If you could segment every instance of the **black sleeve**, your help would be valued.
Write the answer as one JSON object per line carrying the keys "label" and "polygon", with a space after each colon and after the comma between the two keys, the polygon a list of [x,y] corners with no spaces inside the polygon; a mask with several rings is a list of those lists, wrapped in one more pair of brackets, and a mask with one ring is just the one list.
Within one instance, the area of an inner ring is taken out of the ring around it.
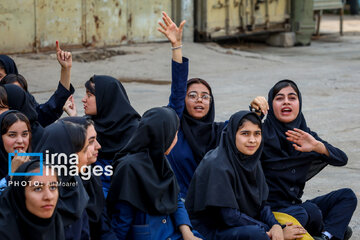
{"label": "black sleeve", "polygon": [[311,131],[311,135],[317,140],[323,143],[327,149],[330,155],[328,158],[325,154],[323,157],[324,161],[331,165],[336,166],[343,166],[347,164],[348,158],[346,154],[341,150],[333,146],[320,138],[317,134],[317,133]]}
{"label": "black sleeve", "polygon": [[59,82],[57,90],[54,93],[47,102],[42,104],[38,104],[34,99],[36,110],[38,114],[38,122],[44,127],[48,126],[49,125],[59,119],[63,113],[63,107],[68,98],[73,94],[75,90],[74,89],[72,85],[70,85],[70,90],[68,90]]}
{"label": "black sleeve", "polygon": [[266,230],[265,224],[245,214],[240,212],[239,210],[231,208],[220,208],[220,215],[224,224],[229,227],[242,226],[253,225],[257,225],[265,229]]}

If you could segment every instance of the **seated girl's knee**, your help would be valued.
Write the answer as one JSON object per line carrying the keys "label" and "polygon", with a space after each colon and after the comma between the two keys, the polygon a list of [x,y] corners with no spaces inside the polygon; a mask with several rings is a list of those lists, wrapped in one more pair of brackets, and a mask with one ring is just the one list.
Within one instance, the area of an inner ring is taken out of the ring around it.
{"label": "seated girl's knee", "polygon": [[348,188],[341,189],[342,191],[342,197],[347,200],[352,202],[352,203],[356,208],[357,203],[357,199],[356,195],[352,189]]}
{"label": "seated girl's knee", "polygon": [[244,234],[247,236],[243,236],[239,239],[250,239],[265,240],[269,240],[269,238],[267,234],[266,233],[265,229],[264,229],[261,227],[254,225],[250,225],[245,227],[246,229],[245,231],[241,231],[243,235]]}

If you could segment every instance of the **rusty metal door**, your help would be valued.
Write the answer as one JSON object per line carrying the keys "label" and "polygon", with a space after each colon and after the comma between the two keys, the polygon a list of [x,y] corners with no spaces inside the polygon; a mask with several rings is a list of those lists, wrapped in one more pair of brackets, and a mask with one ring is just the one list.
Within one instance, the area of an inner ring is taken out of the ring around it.
{"label": "rusty metal door", "polygon": [[165,40],[161,33],[157,31],[158,26],[158,22],[161,21],[161,12],[164,11],[171,14],[172,6],[172,0],[154,0],[150,1],[138,0],[129,0],[128,15],[128,37],[134,42],[143,42]]}
{"label": "rusty metal door", "polygon": [[90,44],[94,46],[115,45],[120,44],[128,40],[127,32],[128,8],[128,4],[129,0],[114,0],[110,1],[100,0],[86,0],[85,10],[86,16],[85,34],[84,45],[89,45]]}
{"label": "rusty metal door", "polygon": [[73,0],[69,1],[65,0],[35,0],[35,23],[36,27],[35,32],[36,39],[35,40],[35,46],[40,49],[54,48],[56,39],[67,45],[81,45],[82,43],[82,4],[82,0]]}
{"label": "rusty metal door", "polygon": [[289,29],[290,9],[290,0],[196,0],[195,5],[195,35],[197,40],[205,40],[242,35],[248,35],[259,32],[278,31],[283,31]]}

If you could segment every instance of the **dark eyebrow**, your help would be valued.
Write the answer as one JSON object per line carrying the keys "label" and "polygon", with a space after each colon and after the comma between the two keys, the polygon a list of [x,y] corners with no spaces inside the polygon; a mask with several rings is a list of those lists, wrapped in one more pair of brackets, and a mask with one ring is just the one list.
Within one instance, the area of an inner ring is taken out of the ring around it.
{"label": "dark eyebrow", "polygon": [[44,183],[42,182],[37,182],[39,183],[35,185],[34,183],[32,186],[33,188],[41,186],[44,186]]}
{"label": "dark eyebrow", "polygon": [[[278,93],[278,95],[277,93],[275,97],[278,96],[284,96],[286,95],[282,93]],[[294,92],[292,92],[287,95],[293,95],[297,96],[298,95]]]}
{"label": "dark eyebrow", "polygon": [[95,139],[97,137],[93,136],[88,139],[89,141]]}
{"label": "dark eyebrow", "polygon": [[[196,93],[197,94],[199,92],[195,91],[190,91],[189,94],[192,93]],[[206,92],[201,92],[202,94],[206,94],[210,95],[210,93]]]}

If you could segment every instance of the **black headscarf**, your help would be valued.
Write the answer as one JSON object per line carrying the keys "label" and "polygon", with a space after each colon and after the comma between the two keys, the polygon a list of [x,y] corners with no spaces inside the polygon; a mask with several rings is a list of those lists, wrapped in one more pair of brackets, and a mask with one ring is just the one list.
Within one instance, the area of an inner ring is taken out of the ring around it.
{"label": "black headscarf", "polygon": [[[101,180],[99,176],[91,175],[90,179],[86,180],[82,179],[83,184],[89,197],[89,200],[86,209],[89,219],[90,222],[97,222],[100,220],[101,214],[105,206],[105,199],[103,193]],[[83,126],[84,128],[87,124],[87,121],[85,117],[66,117],[61,119],[62,121],[66,121],[79,124]]]}
{"label": "black headscarf", "polygon": [[6,55],[0,55],[0,61],[4,67],[6,75],[7,74],[18,74],[18,72],[17,67],[13,59]]}
{"label": "black headscarf", "polygon": [[[59,190],[60,196],[58,204],[58,210],[62,217],[64,225],[65,227],[77,221],[82,215],[86,207],[89,198],[84,187],[81,179],[78,175],[74,176],[65,176],[62,173],[59,177],[61,182],[67,185],[60,185]],[[46,127],[43,136],[38,145],[38,149],[35,149],[35,152],[41,152],[45,154],[48,149],[49,158],[52,153],[64,153],[68,157],[75,152],[68,131],[66,124],[62,121],[58,121]],[[55,162],[50,164],[55,165],[66,165],[66,169],[70,167],[70,163],[64,164],[61,162],[62,158],[55,157]]]}
{"label": "black headscarf", "polygon": [[[57,208],[55,208],[53,215],[47,219],[40,218],[34,215],[27,210],[25,200],[25,187],[20,184],[18,185],[12,184],[3,192],[0,198],[0,233],[1,239],[34,240],[46,240],[50,239],[59,240],[65,239],[64,234],[64,227],[59,213]],[[31,168],[35,168],[39,166],[39,161],[30,161],[21,165],[16,172],[20,172],[25,173],[31,171]],[[25,176],[13,176],[12,182],[22,183],[27,180]]]}
{"label": "black headscarf", "polygon": [[170,146],[174,139],[179,126],[179,120],[174,110],[166,107],[160,107],[147,110],[142,117],[138,127],[127,145],[115,156],[114,169],[115,169],[107,199],[111,208],[119,201],[125,201],[140,210],[149,214],[169,214],[175,212],[177,208],[177,200],[179,189],[175,176],[164,154]]}
{"label": "black headscarf", "polygon": [[[208,151],[215,148],[218,144],[221,136],[221,132],[224,127],[224,122],[214,122],[215,116],[215,107],[214,98],[210,86],[203,80],[207,84],[205,85],[209,90],[211,98],[210,106],[209,107],[209,111],[204,117],[200,119],[196,119],[189,115],[189,114],[185,106],[181,121],[181,127],[184,133],[185,137],[191,148],[195,159],[198,164],[203,158]],[[188,86],[193,80],[189,79],[187,84]],[[196,80],[194,83],[197,84]]]}
{"label": "black headscarf", "polygon": [[94,75],[93,79],[95,84],[95,93],[96,99],[97,115],[91,117],[95,124],[95,128],[98,134],[98,141],[102,147],[99,152],[99,158],[113,159],[114,155],[126,145],[136,128],[139,122],[140,116],[133,108],[130,104],[126,91],[120,82],[113,77],[107,76]]}
{"label": "black headscarf", "polygon": [[5,84],[4,87],[7,93],[9,109],[12,110],[17,110],[23,113],[29,120],[31,125],[32,139],[32,143],[31,145],[32,149],[35,149],[43,134],[44,130],[37,120],[38,116],[36,110],[31,101],[28,94],[20,87],[16,85],[12,84]]}
{"label": "black headscarf", "polygon": [[196,170],[191,182],[185,204],[187,209],[191,214],[200,212],[205,210],[210,207],[235,208],[251,217],[257,217],[260,210],[268,195],[268,189],[260,161],[261,153],[263,149],[263,142],[253,155],[249,156],[245,155],[238,151],[236,144],[236,134],[242,119],[247,115],[251,114],[258,118],[256,114],[248,111],[241,111],[232,115],[226,128],[223,130],[219,146],[205,155],[205,156]]}
{"label": "black headscarf", "polygon": [[273,106],[274,92],[274,87],[281,83],[290,83],[297,87],[297,86],[292,80],[281,80],[270,89],[268,96],[269,111],[263,127],[263,132],[264,150],[261,159],[264,168],[278,169],[282,169],[304,165],[311,163],[310,169],[308,173],[307,180],[311,178],[324,168],[327,164],[326,162],[322,161],[323,157],[321,154],[314,152],[302,152],[295,150],[291,142],[286,139],[285,132],[297,128],[302,130],[314,136],[314,133],[310,131],[306,123],[306,121],[302,113],[302,99],[300,91],[298,92],[299,106],[299,113],[295,120],[289,123],[284,123],[279,121],[274,114]]}
{"label": "black headscarf", "polygon": [[[8,154],[4,147],[3,140],[2,141],[2,136],[0,133],[0,179],[1,179],[8,175]],[[4,117],[8,114],[13,112],[17,112],[18,111],[10,110],[9,111],[3,112],[0,116],[0,130],[2,125],[2,124]]]}

